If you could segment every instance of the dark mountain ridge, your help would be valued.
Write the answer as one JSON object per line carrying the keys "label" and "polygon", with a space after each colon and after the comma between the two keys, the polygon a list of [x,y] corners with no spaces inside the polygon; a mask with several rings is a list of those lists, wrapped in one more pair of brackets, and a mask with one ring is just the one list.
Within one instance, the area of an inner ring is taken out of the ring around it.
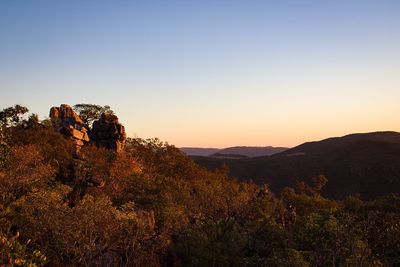
{"label": "dark mountain ridge", "polygon": [[180,150],[189,156],[209,156],[221,150],[222,149],[216,148],[210,148],[192,147],[181,147]]}
{"label": "dark mountain ridge", "polygon": [[183,147],[179,149],[190,156],[207,156],[212,157],[217,154],[219,157],[223,155],[235,155],[248,157],[252,157],[269,156],[275,154],[280,153],[288,149],[284,147],[277,147],[267,146],[263,147],[247,146],[234,146],[236,147],[221,148],[223,149],[213,148],[205,148]]}
{"label": "dark mountain ridge", "polygon": [[327,197],[342,198],[351,194],[358,194],[367,199],[389,193],[396,193],[400,191],[400,133],[394,132],[372,132],[374,133],[353,134],[340,137],[330,138],[316,142],[308,142],[280,153],[271,156],[242,159],[216,159],[201,157],[194,157],[196,162],[210,169],[214,169],[226,164],[230,169],[231,176],[246,180],[252,180],[260,184],[268,183],[272,190],[278,191],[286,186],[293,186],[299,181],[311,182],[311,178],[321,174],[326,176],[329,181],[323,192]]}
{"label": "dark mountain ridge", "polygon": [[327,153],[327,152],[343,148],[345,148],[350,145],[357,142],[368,141],[372,142],[395,143],[400,143],[400,133],[392,131],[385,131],[381,132],[361,133],[352,134],[341,137],[337,137],[329,138],[319,141],[308,142],[282,152],[281,155],[287,155],[303,153],[308,154],[312,154]]}

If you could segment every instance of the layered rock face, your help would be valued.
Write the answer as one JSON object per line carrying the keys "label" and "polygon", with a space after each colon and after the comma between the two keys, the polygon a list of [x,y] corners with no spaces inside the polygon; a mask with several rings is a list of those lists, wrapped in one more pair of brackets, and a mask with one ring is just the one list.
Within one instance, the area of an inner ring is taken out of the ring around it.
{"label": "layered rock face", "polygon": [[117,152],[121,151],[124,147],[126,139],[126,135],[124,125],[120,124],[116,115],[108,113],[103,113],[99,120],[94,121],[92,129],[89,129],[88,125],[84,123],[80,117],[74,112],[71,106],[63,104],[59,107],[52,107],[50,110],[50,118],[56,130],[65,136],[74,141],[78,149],[87,143],[92,143],[99,147],[103,147],[109,149],[116,150]]}
{"label": "layered rock face", "polygon": [[58,131],[75,142],[77,148],[79,148],[90,141],[88,133],[88,127],[82,120],[73,110],[69,105],[63,104],[59,107],[52,107],[50,110],[50,118],[53,125]]}
{"label": "layered rock face", "polygon": [[118,118],[116,115],[108,113],[103,113],[100,119],[94,122],[90,134],[91,141],[97,146],[115,150],[120,152],[124,148],[126,139],[126,135],[124,126],[118,122]]}

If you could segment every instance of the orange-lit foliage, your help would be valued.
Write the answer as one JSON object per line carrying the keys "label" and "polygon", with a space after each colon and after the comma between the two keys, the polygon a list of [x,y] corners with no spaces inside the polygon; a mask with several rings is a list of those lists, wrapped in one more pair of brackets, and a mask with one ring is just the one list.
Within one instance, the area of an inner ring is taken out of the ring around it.
{"label": "orange-lit foliage", "polygon": [[54,168],[44,161],[44,158],[37,147],[34,145],[24,145],[22,146],[16,146],[11,148],[7,160],[0,171],[0,185],[3,190],[13,194],[17,197],[26,192],[34,190],[38,185],[54,178],[55,172]]}
{"label": "orange-lit foliage", "polygon": [[339,204],[336,202],[325,198],[321,196],[320,192],[323,187],[327,182],[327,178],[321,175],[318,177],[314,178],[314,186],[312,187],[303,182],[299,182],[296,189],[290,188],[284,188],[281,193],[281,197],[287,204],[296,206],[298,214],[305,215],[314,212],[325,210],[333,211],[339,208]]}
{"label": "orange-lit foliage", "polygon": [[[261,187],[252,183],[239,181],[228,176],[226,170],[209,171],[199,166],[175,147],[157,140],[129,139],[125,150],[119,153],[88,145],[82,148],[78,154],[74,153],[74,146],[45,122],[39,123],[33,119],[25,125],[15,123],[4,131],[6,143],[1,144],[0,157],[0,240],[6,240],[1,264],[22,263],[42,265],[47,261],[50,266],[392,266],[400,260],[399,199],[398,194],[366,203],[355,197],[350,197],[342,202],[328,199],[321,195],[321,190],[328,180],[322,176],[315,178],[313,187],[301,182],[296,188],[285,188],[278,197],[265,186]],[[16,232],[21,233],[18,241],[9,242]]]}

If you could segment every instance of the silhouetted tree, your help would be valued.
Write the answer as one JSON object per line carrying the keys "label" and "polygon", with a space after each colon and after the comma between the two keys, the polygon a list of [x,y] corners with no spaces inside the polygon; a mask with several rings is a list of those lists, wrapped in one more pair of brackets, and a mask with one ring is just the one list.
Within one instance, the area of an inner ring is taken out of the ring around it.
{"label": "silhouetted tree", "polygon": [[93,104],[77,104],[73,106],[74,111],[78,113],[78,114],[83,121],[89,125],[91,125],[93,121],[99,119],[102,113],[110,113],[112,114],[113,112],[110,107],[110,106],[106,105],[104,106]]}
{"label": "silhouetted tree", "polygon": [[28,108],[20,105],[14,105],[16,106],[6,108],[1,111],[0,112],[0,126],[5,127],[16,125],[22,121],[22,115],[28,112]]}

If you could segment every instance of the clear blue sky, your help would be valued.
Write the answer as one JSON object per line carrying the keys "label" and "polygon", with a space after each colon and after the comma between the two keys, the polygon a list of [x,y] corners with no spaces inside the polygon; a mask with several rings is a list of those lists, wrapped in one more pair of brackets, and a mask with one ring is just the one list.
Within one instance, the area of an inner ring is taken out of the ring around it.
{"label": "clear blue sky", "polygon": [[260,145],[293,146],[303,142],[355,132],[382,130],[400,131],[400,1],[371,0],[241,1],[141,1],[1,0],[0,5],[0,109],[17,103],[26,105],[43,119],[51,106],[63,103],[93,103],[111,106],[125,125],[129,136],[158,137],[178,146],[197,146],[220,147],[235,145]]}

